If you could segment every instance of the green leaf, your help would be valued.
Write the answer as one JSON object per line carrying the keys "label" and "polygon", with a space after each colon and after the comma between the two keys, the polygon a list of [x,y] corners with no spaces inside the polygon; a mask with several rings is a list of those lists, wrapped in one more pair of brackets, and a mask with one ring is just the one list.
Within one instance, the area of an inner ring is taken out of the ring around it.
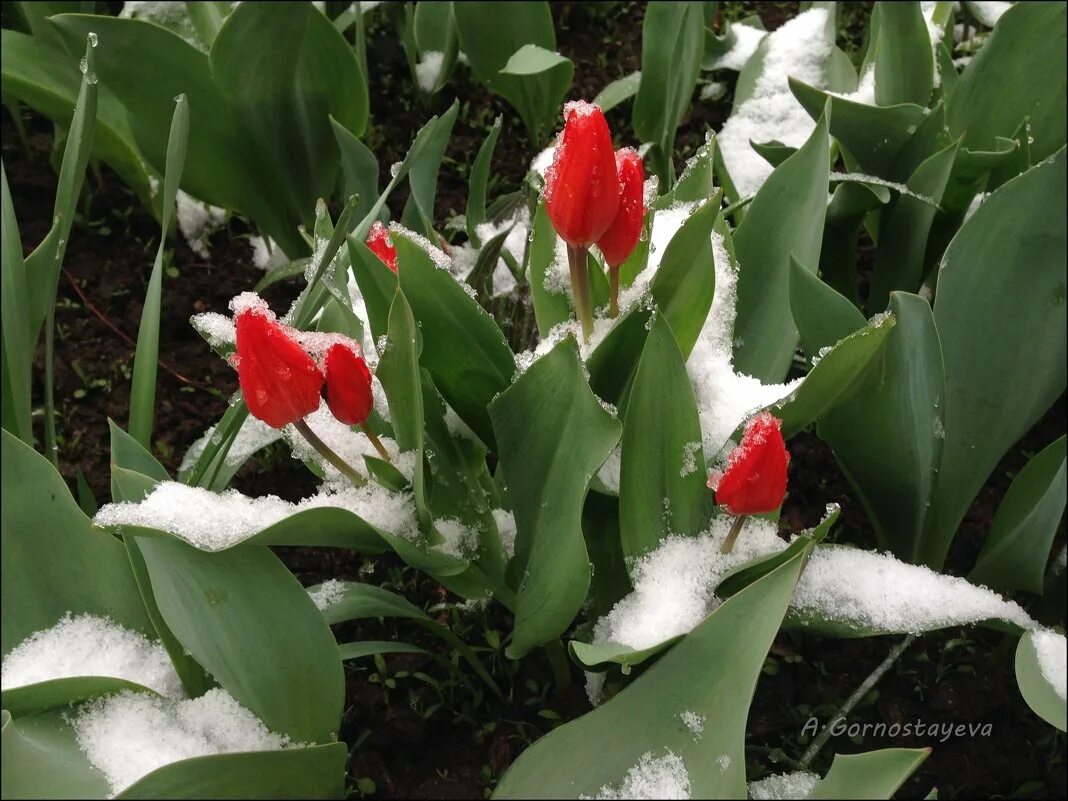
{"label": "green leaf", "polygon": [[167,765],[152,772],[118,794],[116,799],[212,798],[216,799],[275,798],[338,799],[345,797],[345,765],[348,753],[344,742],[264,752],[228,753],[188,759]]}
{"label": "green leaf", "polygon": [[895,748],[850,755],[836,754],[828,774],[818,782],[806,798],[813,799],[891,798],[904,782],[924,761],[931,753],[931,748],[913,749]]}
{"label": "green leaf", "polygon": [[860,228],[865,216],[890,201],[890,191],[885,187],[849,182],[837,183],[827,209],[820,255],[819,271],[824,281],[856,306],[860,306],[857,276],[858,245]]}
{"label": "green leaf", "polygon": [[65,678],[53,679],[2,690],[2,699],[3,709],[19,718],[59,708],[101,696],[117,693],[125,690],[155,694],[151,689],[129,681],[108,676],[77,676]]}
{"label": "green leaf", "polygon": [[574,339],[568,337],[537,361],[490,404],[489,409],[497,442],[500,465],[508,483],[508,495],[517,524],[516,558],[524,577],[519,588],[514,632],[506,654],[515,659],[562,634],[582,606],[590,581],[589,562],[581,527],[581,510],[589,482],[616,444],[620,435],[620,423],[602,407],[586,383]]}
{"label": "green leaf", "polygon": [[411,310],[403,293],[398,289],[395,294],[390,312],[388,334],[389,343],[378,366],[377,373],[386,392],[389,405],[390,418],[400,451],[419,450],[423,443],[423,415],[421,382],[418,363],[420,350],[419,334]]}
{"label": "green leaf", "polygon": [[695,535],[707,529],[713,506],[713,495],[706,485],[705,462],[700,424],[693,390],[682,354],[668,324],[660,315],[656,315],[641,355],[628,401],[622,436],[619,522],[623,553],[629,560],[657,547],[664,538],[673,534]]}
{"label": "green leaf", "polygon": [[[936,209],[916,197],[902,193],[893,207],[882,212],[875,269],[868,301],[869,309],[883,309],[889,300],[890,292],[897,289],[913,292],[919,288],[928,266],[924,261],[924,255]],[[907,187],[915,193],[939,201],[949,180],[958,145],[954,143],[924,161],[909,178]]]}
{"label": "green leaf", "polygon": [[347,245],[351,267],[367,309],[368,321],[372,334],[376,342],[387,333],[389,310],[398,286],[398,277],[387,265],[364,244],[350,236],[347,241]]}
{"label": "green leaf", "polygon": [[27,283],[21,241],[5,171],[0,164],[0,181],[2,185],[2,250],[0,254],[0,321],[2,325],[2,405],[2,427],[31,447],[33,446],[33,434],[31,418],[31,371],[35,348],[31,335],[27,311],[30,298]]}
{"label": "green leaf", "polygon": [[502,116],[498,115],[480,147],[471,169],[465,216],[466,231],[471,242],[476,246],[483,245],[477,233],[477,227],[486,221],[486,194],[494,149],[501,130]]}
{"label": "green leaf", "polygon": [[1017,3],[1005,13],[960,77],[947,103],[947,124],[954,137],[963,135],[963,146],[971,150],[990,151],[996,148],[996,137],[1010,137],[1025,117],[1030,119],[1034,140],[1031,144],[1032,157],[1037,163],[1065,145],[1068,124],[1060,98],[1065,96],[1068,59],[1064,45],[1066,37],[1066,6],[1056,3]]}
{"label": "green leaf", "polygon": [[437,388],[448,403],[484,442],[493,447],[494,439],[487,406],[496,395],[508,387],[515,371],[514,357],[502,333],[493,319],[457,282],[448,270],[438,268],[424,249],[401,233],[394,233],[393,238],[398,254],[400,284],[421,331],[423,344],[421,363],[430,373]]}
{"label": "green leaf", "polygon": [[1066,438],[1062,436],[1033,457],[1016,476],[1000,504],[969,580],[1002,591],[1025,590],[1039,595],[1043,593],[1046,567],[1054,537],[1064,513],[1066,501]]}
{"label": "green leaf", "polygon": [[641,140],[657,144],[666,158],[661,159],[660,177],[663,188],[668,190],[675,179],[670,157],[674,150],[675,132],[691,101],[700,69],[704,48],[704,26],[701,5],[689,2],[652,3],[647,7],[642,28],[642,59],[640,83],[633,109],[632,119],[635,132]]}
{"label": "green leaf", "polygon": [[639,304],[627,311],[588,357],[587,365],[590,375],[590,386],[600,398],[621,410],[625,410],[627,396],[648,334],[651,312]]}
{"label": "green leaf", "polygon": [[891,297],[890,310],[896,322],[887,336],[882,361],[874,363],[869,380],[848,399],[832,408],[818,423],[818,433],[832,448],[845,476],[851,482],[882,544],[906,561],[915,562],[920,558],[931,495],[936,481],[943,451],[943,438],[952,424],[945,402],[947,381],[943,369],[939,334],[928,302],[916,296],[896,291]]}
{"label": "green leaf", "polygon": [[450,3],[425,2],[415,4],[413,19],[413,33],[416,46],[419,52],[424,55],[429,51],[436,51],[442,54],[442,61],[435,81],[430,91],[435,92],[441,89],[448,80],[454,68],[458,56],[459,46],[458,37]]}
{"label": "green leaf", "polygon": [[602,109],[602,111],[607,111],[628,100],[638,92],[641,79],[641,71],[635,71],[606,85],[594,99],[593,103]]}
{"label": "green leaf", "polygon": [[143,538],[138,542],[151,579],[152,589],[161,614],[170,630],[188,651],[237,701],[255,713],[272,730],[289,736],[298,742],[327,743],[336,739],[343,706],[344,678],[336,643],[323,617],[297,580],[267,548],[248,546],[207,554],[183,543],[164,539]]}
{"label": "green leaf", "polygon": [[402,214],[402,223],[426,237],[432,242],[437,242],[437,236],[432,225],[435,218],[434,205],[439,170],[459,111],[459,101],[455,100],[447,111],[427,124],[423,143],[418,153],[410,162],[408,177],[411,192]]}
{"label": "green leaf", "polygon": [[[1016,678],[1022,695],[1030,708],[1040,717],[1063,732],[1066,731],[1066,699],[1056,691],[1042,669],[1035,641],[1036,636],[1059,636],[1048,632],[1027,632],[1021,638],[1016,650],[1015,663]],[[1062,634],[1060,648],[1064,646]]]}
{"label": "green leaf", "polygon": [[559,239],[548,216],[543,198],[539,197],[533,223],[528,264],[531,292],[536,320],[541,337],[546,337],[551,329],[557,324],[567,321],[571,316],[571,301],[567,291],[551,291],[546,285],[546,278],[558,256]]}
{"label": "green leaf", "polygon": [[163,270],[167,233],[171,225],[187,147],[189,120],[188,104],[184,95],[178,95],[169,136],[165,177],[163,185],[163,209],[161,235],[142,310],[132,372],[132,383],[130,397],[130,434],[146,448],[150,448],[154,420]]}
{"label": "green leaf", "polygon": [[338,645],[342,660],[345,661],[383,654],[418,654],[430,656],[439,656],[418,646],[402,642],[386,641],[363,641],[359,642],[345,643]]}
{"label": "green leaf", "polygon": [[796,258],[791,258],[790,283],[789,287],[791,312],[803,346],[811,361],[822,349],[833,345],[866,325],[864,317],[852,303],[822,281],[810,271],[797,262]]}
{"label": "green leaf", "polygon": [[[745,726],[750,704],[766,655],[783,617],[802,566],[799,555],[731,598],[611,701],[544,736],[522,754],[499,782],[493,798],[575,797],[596,795],[604,785],[617,785],[646,752],[661,758],[667,749],[684,762],[694,798],[741,798],[745,796]],[[679,717],[685,710],[714,722],[698,740]],[[725,755],[729,760],[718,761],[708,755]]]}
{"label": "green leaf", "polygon": [[571,64],[570,60],[557,52],[545,49],[535,44],[526,44],[512,54],[505,65],[500,71],[502,75],[525,76],[535,75],[547,71],[564,64]]}
{"label": "green leaf", "polygon": [[878,4],[879,22],[874,61],[875,79],[875,99],[878,106],[889,106],[908,103],[926,107],[933,88],[934,60],[931,42],[920,3],[914,2],[899,3],[883,2]]}
{"label": "green leaf", "polygon": [[547,72],[533,75],[512,75],[502,71],[512,56],[524,46],[534,45],[547,51],[557,51],[551,12],[547,2],[515,2],[504,5],[492,2],[465,2],[452,2],[453,14],[461,46],[475,75],[493,92],[505,98],[519,113],[533,143],[540,144],[559,111],[561,101],[571,82],[571,67],[564,63]]}
{"label": "green leaf", "polygon": [[1064,390],[1066,375],[1065,261],[1066,161],[1064,148],[1055,156],[1003,185],[982,204],[954,238],[941,261],[934,315],[944,354],[947,392],[945,406],[945,446],[922,559],[931,566],[941,566],[952,538],[970,503],[1004,452],[1024,434]]}
{"label": "green leaf", "polygon": [[769,176],[755,196],[733,238],[737,259],[740,264],[735,341],[734,363],[737,370],[769,383],[780,382],[787,373],[798,338],[789,307],[789,273],[791,255],[806,267],[818,265],[827,200],[830,111],[821,118],[807,142]]}
{"label": "green leaf", "polygon": [[379,197],[379,167],[377,159],[367,146],[335,119],[331,116],[330,123],[340,154],[341,178],[341,193],[343,197],[358,196],[359,200],[354,213],[354,219],[361,220],[367,216]]}
{"label": "green leaf", "polygon": [[230,3],[199,0],[184,3],[189,20],[196,32],[198,38],[210,50],[219,31],[226,17],[231,11]]}
{"label": "green leaf", "polygon": [[710,236],[718,216],[721,203],[721,192],[717,191],[688,217],[669,242],[650,285],[652,297],[670,325],[684,358],[688,357],[704,325],[713,298],[715,285],[715,264]]}
{"label": "green leaf", "polygon": [[5,798],[106,798],[111,794],[105,776],[87,762],[70,725],[63,719],[70,714],[66,709],[14,720],[6,708],[0,716],[2,720],[2,758],[5,768],[0,775],[0,793]]}
{"label": "green leaf", "polygon": [[4,499],[2,510],[2,618],[0,646],[5,654],[33,633],[53,626],[68,612],[110,617],[115,622],[150,636],[155,632],[147,615],[121,542],[111,535],[92,528],[52,464],[5,430],[2,434],[2,484]]}

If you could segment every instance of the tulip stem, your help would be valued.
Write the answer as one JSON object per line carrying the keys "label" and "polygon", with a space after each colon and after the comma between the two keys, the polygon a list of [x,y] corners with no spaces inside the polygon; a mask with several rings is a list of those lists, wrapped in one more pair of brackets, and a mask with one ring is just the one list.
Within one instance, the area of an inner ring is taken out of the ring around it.
{"label": "tulip stem", "polygon": [[610,267],[609,268],[610,291],[609,308],[609,314],[612,319],[618,317],[619,311],[618,303],[619,287],[619,267]]}
{"label": "tulip stem", "polygon": [[308,425],[304,418],[293,423],[294,427],[322,457],[350,480],[357,488],[366,485],[366,479],[320,439]]}
{"label": "tulip stem", "polygon": [[392,459],[379,438],[370,428],[366,423],[360,423],[359,427],[369,440],[384,461],[392,464]]}
{"label": "tulip stem", "polygon": [[588,248],[567,246],[572,289],[575,307],[577,315],[582,327],[584,342],[588,343],[593,329],[587,257]]}
{"label": "tulip stem", "polygon": [[721,553],[726,554],[730,553],[736,540],[749,516],[744,514],[736,517],[721,547]]}

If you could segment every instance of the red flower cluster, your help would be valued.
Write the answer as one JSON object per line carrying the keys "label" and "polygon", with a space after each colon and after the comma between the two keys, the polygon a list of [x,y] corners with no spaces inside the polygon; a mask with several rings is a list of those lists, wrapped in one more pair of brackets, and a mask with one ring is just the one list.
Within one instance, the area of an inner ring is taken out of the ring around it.
{"label": "red flower cluster", "polygon": [[708,486],[715,490],[716,503],[725,507],[733,515],[757,514],[776,510],[783,502],[787,485],[787,469],[789,458],[781,432],[781,421],[767,412],[762,412],[747,423],[741,443],[729,456],[726,470],[719,476],[713,476]]}
{"label": "red flower cluster", "polygon": [[556,231],[567,244],[576,248],[587,248],[596,242],[610,267],[615,268],[627,258],[637,244],[645,211],[643,192],[644,175],[641,159],[633,149],[626,148],[614,153],[609,129],[602,111],[595,105],[582,101],[567,103],[565,110],[565,125],[555,152],[553,164],[546,172],[545,198],[547,212]]}
{"label": "red flower cluster", "polygon": [[299,421],[319,408],[324,384],[329,408],[337,419],[349,425],[363,424],[373,407],[370,371],[356,343],[331,345],[323,361],[324,371],[297,341],[296,332],[278,322],[266,307],[252,306],[241,309],[235,316],[237,354],[234,361],[246,403],[252,415],[273,427],[280,428]]}

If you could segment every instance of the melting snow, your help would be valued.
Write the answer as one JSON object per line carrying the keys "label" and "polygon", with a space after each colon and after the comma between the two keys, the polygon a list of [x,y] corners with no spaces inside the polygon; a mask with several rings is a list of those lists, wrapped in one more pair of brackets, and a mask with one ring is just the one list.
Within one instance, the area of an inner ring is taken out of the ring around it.
{"label": "melting snow", "polygon": [[505,509],[497,508],[492,512],[501,542],[502,549],[506,559],[510,559],[514,557],[515,553],[515,544],[517,532],[517,525],[513,514]]}
{"label": "melting snow", "polygon": [[633,767],[629,769],[621,784],[617,787],[604,785],[595,797],[597,799],[689,799],[691,791],[690,779],[685,764],[681,758],[669,750],[663,756],[654,758],[651,752],[646,752]]}
{"label": "melting snow", "polygon": [[704,725],[707,719],[691,710],[685,710],[679,714],[679,718],[686,727],[694,736],[695,741],[700,740],[704,729]]}
{"label": "melting snow", "polygon": [[775,799],[806,799],[812,791],[819,779],[817,775],[804,771],[772,776],[756,781],[750,782],[747,787],[749,798],[755,801],[769,801]]}
{"label": "melting snow", "polygon": [[253,262],[256,267],[268,272],[289,263],[290,260],[277,244],[270,238],[265,239],[261,236],[251,236],[248,241],[253,250]]}
{"label": "melting snow", "polygon": [[1065,635],[1046,630],[1036,630],[1032,636],[1033,641],[1037,654],[1041,673],[1062,701],[1066,700],[1066,678],[1068,653]]}
{"label": "melting snow", "polygon": [[225,209],[213,206],[198,200],[179,189],[176,196],[176,213],[179,229],[192,250],[202,258],[209,258],[210,235],[226,224],[227,213]]}
{"label": "melting snow", "polygon": [[436,85],[440,76],[444,59],[444,52],[431,50],[422,53],[420,60],[415,69],[418,83],[421,89],[426,92],[432,92]]}
{"label": "melting snow", "polygon": [[740,198],[754,194],[772,171],[771,165],[751,147],[750,141],[761,143],[776,140],[788,146],[800,147],[814,130],[815,123],[790,92],[787,78],[791,76],[818,88],[824,84],[824,65],[832,53],[833,43],[825,34],[827,10],[813,7],[789,21],[767,36],[763,69],[756,82],[752,96],[738,107],[724,125],[718,137],[719,145],[730,176]]}
{"label": "melting snow", "polygon": [[346,593],[347,588],[345,582],[335,579],[334,578],[312,588],[308,588],[308,592],[311,599],[320,610],[325,610],[343,599]]}
{"label": "melting snow", "polygon": [[150,688],[164,696],[185,697],[182,684],[165,649],[160,643],[148,640],[142,633],[127,629],[107,618],[85,614],[73,616],[69,612],[51,628],[33,634],[16,647],[3,659],[0,682],[4,690],[56,679],[83,676],[104,676],[122,679]]}
{"label": "melting snow", "polygon": [[251,712],[243,707],[223,689],[215,688],[198,698],[190,700],[166,699],[129,691],[92,701],[82,706],[72,724],[79,746],[91,763],[104,774],[115,795],[147,774],[165,765],[194,757],[235,752],[274,751],[292,745],[287,737],[273,733]]}
{"label": "melting snow", "polygon": [[766,32],[753,26],[742,24],[733,24],[730,29],[735,40],[730,50],[718,57],[712,64],[713,69],[720,68],[741,71],[767,34]]}
{"label": "melting snow", "polygon": [[992,2],[973,0],[967,4],[977,20],[987,27],[994,27],[1002,15],[1012,7],[1012,2]]}

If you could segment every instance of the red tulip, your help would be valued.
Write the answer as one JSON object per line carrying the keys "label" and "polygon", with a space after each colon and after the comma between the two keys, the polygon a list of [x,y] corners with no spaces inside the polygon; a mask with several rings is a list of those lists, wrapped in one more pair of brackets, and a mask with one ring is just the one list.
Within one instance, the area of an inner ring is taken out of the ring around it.
{"label": "red tulip", "polygon": [[565,242],[575,248],[586,248],[598,240],[610,227],[619,207],[620,184],[609,128],[602,112],[597,106],[582,100],[565,105],[565,127],[555,150],[553,163],[546,172],[545,197],[546,209],[556,231]]}
{"label": "red tulip", "polygon": [[321,390],[324,378],[314,361],[289,334],[286,328],[277,322],[269,311],[258,308],[247,308],[236,315],[236,355],[235,364],[246,404],[253,415],[275,429],[299,421],[319,408]]}
{"label": "red tulip", "polygon": [[644,204],[644,172],[641,158],[633,148],[623,148],[616,152],[615,160],[621,186],[620,202],[616,215],[609,228],[596,242],[609,267],[614,268],[623,263],[634,249],[640,236],[645,209]]}
{"label": "red tulip", "polygon": [[330,347],[325,358],[326,386],[326,397],[329,408],[335,418],[347,425],[362,425],[369,415],[373,406],[372,383],[371,373],[363,357],[352,348],[342,344],[335,344]]}
{"label": "red tulip", "polygon": [[716,503],[726,507],[731,514],[738,515],[758,514],[775,510],[781,505],[786,491],[789,456],[781,432],[781,421],[767,412],[762,412],[748,422],[740,445],[730,453],[726,469],[716,483],[715,476],[708,483],[715,491]]}
{"label": "red tulip", "polygon": [[397,252],[393,244],[387,228],[379,221],[374,221],[365,243],[372,252],[396,274],[398,270]]}

